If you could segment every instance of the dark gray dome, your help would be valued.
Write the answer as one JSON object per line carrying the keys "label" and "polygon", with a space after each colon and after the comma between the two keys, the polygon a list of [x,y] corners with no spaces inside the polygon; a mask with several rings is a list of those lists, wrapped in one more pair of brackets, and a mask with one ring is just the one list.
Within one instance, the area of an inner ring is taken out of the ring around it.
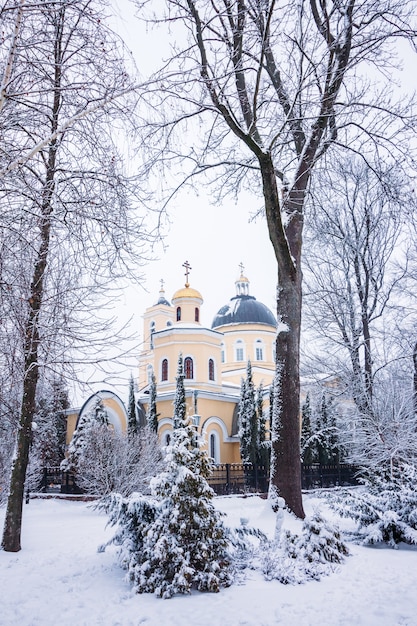
{"label": "dark gray dome", "polygon": [[268,307],[262,303],[257,301],[255,297],[248,295],[239,295],[234,297],[224,306],[219,310],[213,320],[211,328],[216,328],[225,325],[232,324],[253,323],[264,324],[276,327],[277,325],[275,317]]}
{"label": "dark gray dome", "polygon": [[159,297],[158,301],[157,301],[156,305],[161,305],[171,306],[170,302],[165,298],[163,297]]}

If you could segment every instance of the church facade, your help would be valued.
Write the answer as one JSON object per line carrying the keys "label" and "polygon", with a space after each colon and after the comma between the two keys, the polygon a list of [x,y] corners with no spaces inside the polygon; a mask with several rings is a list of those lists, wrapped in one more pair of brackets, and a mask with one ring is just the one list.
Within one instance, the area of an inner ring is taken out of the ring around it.
{"label": "church facade", "polygon": [[155,375],[157,392],[158,430],[162,444],[169,442],[173,424],[173,407],[179,356],[183,359],[187,413],[194,419],[202,445],[217,463],[231,463],[240,462],[238,430],[238,407],[242,377],[246,378],[247,361],[251,361],[253,380],[256,387],[262,383],[265,390],[265,408],[268,404],[269,390],[274,374],[276,319],[269,309],[250,294],[249,280],[244,276],[242,266],[240,275],[235,284],[236,292],[227,304],[221,307],[214,318],[210,328],[203,327],[200,321],[203,296],[189,284],[189,265],[186,261],[186,281],[184,286],[176,291],[169,303],[162,286],[157,302],[146,310],[143,317],[143,349],[139,357],[139,371],[137,401],[141,422],[144,423],[149,403],[150,378]]}

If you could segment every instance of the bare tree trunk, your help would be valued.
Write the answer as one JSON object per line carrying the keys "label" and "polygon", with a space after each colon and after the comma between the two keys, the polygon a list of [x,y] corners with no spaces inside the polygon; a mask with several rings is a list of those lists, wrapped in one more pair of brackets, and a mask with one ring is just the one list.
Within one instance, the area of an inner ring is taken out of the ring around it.
{"label": "bare tree trunk", "polygon": [[[16,552],[21,550],[21,533],[24,490],[32,432],[32,424],[36,406],[36,394],[39,375],[40,316],[44,292],[45,276],[50,245],[52,206],[58,139],[52,139],[47,154],[46,171],[41,208],[42,218],[40,226],[40,242],[32,277],[29,301],[29,310],[24,329],[25,334],[24,343],[24,377],[20,420],[17,438],[17,447],[13,464],[2,542],[2,546],[5,551]],[[62,71],[61,66],[61,53],[62,31],[65,11],[61,11],[60,18],[56,26],[54,92],[51,120],[51,132],[55,132],[58,126],[59,112],[61,104],[61,96],[60,91]]]}
{"label": "bare tree trunk", "polygon": [[276,376],[274,386],[274,402],[272,435],[271,490],[284,499],[287,505],[297,517],[304,518],[301,488],[300,405],[299,351],[300,341],[302,294],[301,248],[302,236],[302,205],[298,197],[303,192],[295,191],[295,196],[284,197],[282,211],[292,215],[292,222],[284,232],[281,215],[280,203],[272,159],[267,155],[259,160],[261,167],[267,219],[270,238],[273,245],[278,264],[278,281],[277,304],[278,331],[276,341]]}

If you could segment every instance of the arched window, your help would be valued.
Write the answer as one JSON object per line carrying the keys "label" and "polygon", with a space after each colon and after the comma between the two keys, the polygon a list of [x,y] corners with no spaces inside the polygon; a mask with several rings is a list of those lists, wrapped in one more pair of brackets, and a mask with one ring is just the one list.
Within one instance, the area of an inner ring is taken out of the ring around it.
{"label": "arched window", "polygon": [[255,360],[258,361],[263,361],[264,359],[264,354],[263,345],[262,341],[258,339],[255,344]]}
{"label": "arched window", "polygon": [[238,361],[244,361],[244,345],[242,340],[237,340],[235,346],[235,352],[236,356],[235,360]]}
{"label": "arched window", "polygon": [[181,307],[177,307],[176,312],[176,321],[180,321],[181,319]]}
{"label": "arched window", "polygon": [[193,367],[193,359],[190,357],[186,357],[184,360],[184,375],[185,379],[192,379],[194,378]]}
{"label": "arched window", "polygon": [[171,439],[171,434],[170,432],[166,432],[164,435],[163,441],[163,445],[168,446],[170,445]]}
{"label": "arched window", "polygon": [[197,307],[195,307],[195,322],[199,322],[199,308]]}
{"label": "arched window", "polygon": [[215,378],[214,359],[209,359],[208,365],[209,375],[209,380],[214,382]]}
{"label": "arched window", "polygon": [[155,321],[151,321],[150,326],[150,349],[153,349],[154,347],[154,342],[153,335],[155,332]]}
{"label": "arched window", "polygon": [[168,379],[168,359],[163,359],[162,363],[161,372],[161,381],[167,381]]}
{"label": "arched window", "polygon": [[225,363],[226,359],[225,350],[225,345],[222,341],[221,346],[221,362],[224,363]]}
{"label": "arched window", "polygon": [[220,463],[220,459],[219,440],[218,434],[215,432],[211,432],[209,438],[209,453],[210,457],[214,460],[215,463]]}

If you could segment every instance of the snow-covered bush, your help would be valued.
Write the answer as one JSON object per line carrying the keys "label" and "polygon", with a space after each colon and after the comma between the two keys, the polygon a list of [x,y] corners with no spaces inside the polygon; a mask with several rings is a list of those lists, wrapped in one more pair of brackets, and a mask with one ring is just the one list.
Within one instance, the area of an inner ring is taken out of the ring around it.
{"label": "snow-covered bush", "polygon": [[138,434],[127,436],[103,425],[95,424],[90,427],[84,436],[83,449],[83,454],[78,456],[76,474],[77,485],[85,492],[103,496],[113,491],[126,496],[135,492],[150,493],[150,481],[160,470],[162,466],[162,451],[155,433],[150,432],[148,428],[142,428]]}
{"label": "snow-covered bush", "polygon": [[269,542],[262,547],[261,560],[261,570],[267,580],[275,579],[285,584],[296,584],[305,582],[312,579],[317,580],[333,571],[336,565],[342,563],[345,556],[350,552],[342,539],[339,529],[326,520],[316,511],[313,516],[304,520],[301,536],[296,535],[287,530],[282,533],[280,541]]}
{"label": "snow-covered bush", "polygon": [[400,478],[388,479],[374,476],[372,484],[369,483],[363,487],[351,490],[345,489],[340,489],[329,494],[328,504],[342,516],[354,519],[357,523],[356,538],[365,545],[381,543],[385,543],[393,547],[397,547],[399,543],[417,544],[417,479],[415,467],[410,466],[403,466]]}
{"label": "snow-covered bush", "polygon": [[115,495],[101,505],[110,513],[110,523],[119,527],[111,542],[120,546],[119,556],[121,565],[127,570],[127,577],[133,584],[134,590],[139,593],[149,592],[163,598],[169,598],[178,593],[188,593],[194,588],[203,591],[218,592],[221,586],[232,584],[232,565],[229,553],[228,532],[212,502],[214,495],[206,480],[210,472],[210,461],[206,453],[200,450],[193,427],[181,421],[180,426],[174,430],[170,445],[166,447],[165,470],[151,481],[152,497],[135,494],[127,499]]}

